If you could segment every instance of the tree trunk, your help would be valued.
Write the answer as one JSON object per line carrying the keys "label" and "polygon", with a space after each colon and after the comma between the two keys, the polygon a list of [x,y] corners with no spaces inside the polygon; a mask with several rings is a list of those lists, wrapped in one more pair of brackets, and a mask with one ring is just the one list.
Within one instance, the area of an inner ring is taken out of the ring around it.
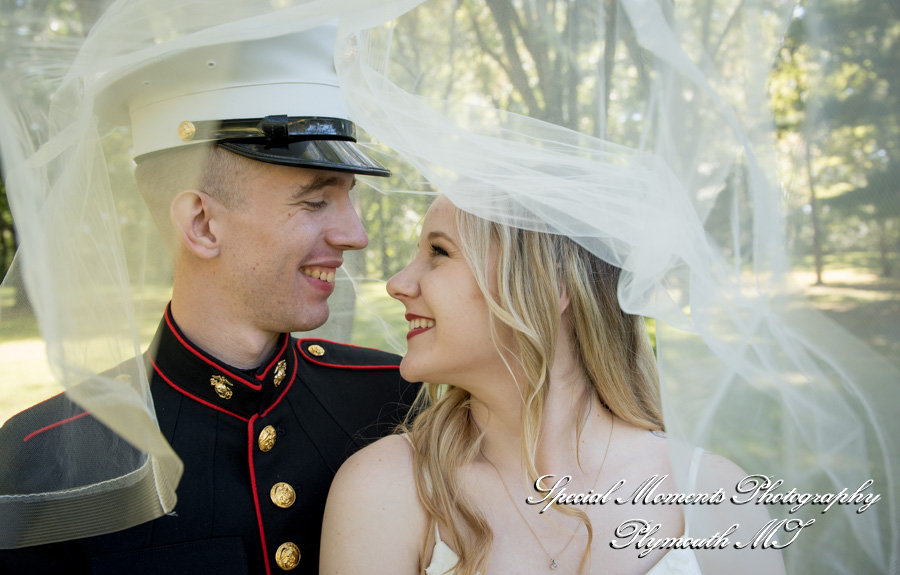
{"label": "tree trunk", "polygon": [[807,138],[806,145],[806,161],[810,194],[811,219],[813,230],[812,248],[814,257],[816,278],[815,285],[823,285],[822,273],[823,275],[822,252],[821,227],[818,216],[817,198],[816,194],[812,163],[811,142]]}
{"label": "tree trunk", "polygon": [[615,55],[617,43],[617,31],[616,27],[617,19],[617,0],[605,0],[606,12],[605,16],[606,20],[606,26],[604,32],[604,47],[603,58],[604,64],[603,69],[604,73],[602,89],[603,89],[603,106],[601,119],[602,123],[599,132],[599,138],[606,138],[608,133],[609,111],[611,92],[610,88],[615,60]]}
{"label": "tree trunk", "polygon": [[386,280],[391,276],[391,263],[388,256],[388,235],[387,231],[390,227],[390,221],[389,212],[386,215],[385,204],[388,200],[387,196],[379,194],[378,200],[379,204],[378,214],[379,222],[378,226],[380,242],[379,251],[380,265],[382,278]]}
{"label": "tree trunk", "polygon": [[876,219],[879,234],[879,246],[881,269],[881,276],[885,278],[891,277],[892,273],[889,258],[888,235],[888,230],[887,221],[884,219]]}

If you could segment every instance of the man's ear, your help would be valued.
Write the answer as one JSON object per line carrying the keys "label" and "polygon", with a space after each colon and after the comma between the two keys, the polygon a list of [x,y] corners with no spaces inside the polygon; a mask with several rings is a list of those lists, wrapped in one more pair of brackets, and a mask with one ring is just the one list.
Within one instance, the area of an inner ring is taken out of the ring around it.
{"label": "man's ear", "polygon": [[203,191],[190,189],[180,192],[171,203],[170,216],[175,227],[179,234],[186,249],[198,257],[205,259],[211,259],[219,255],[220,247],[219,227],[214,216],[224,208],[220,203]]}

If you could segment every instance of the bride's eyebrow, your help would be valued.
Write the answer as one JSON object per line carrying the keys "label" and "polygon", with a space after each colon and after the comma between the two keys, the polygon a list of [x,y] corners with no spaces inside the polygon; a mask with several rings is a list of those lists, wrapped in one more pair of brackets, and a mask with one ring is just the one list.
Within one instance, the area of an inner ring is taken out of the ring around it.
{"label": "bride's eyebrow", "polygon": [[450,236],[445,233],[441,231],[432,231],[428,233],[427,238],[428,242],[438,238],[443,239],[455,245],[455,243]]}

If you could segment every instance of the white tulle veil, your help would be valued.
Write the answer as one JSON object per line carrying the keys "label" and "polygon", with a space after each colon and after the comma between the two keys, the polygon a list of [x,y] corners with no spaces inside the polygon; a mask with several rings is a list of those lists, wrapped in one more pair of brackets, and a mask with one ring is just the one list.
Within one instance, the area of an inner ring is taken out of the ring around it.
{"label": "white tulle veil", "polygon": [[[5,339],[24,333],[45,343],[46,353],[0,364],[0,404],[31,405],[29,378],[52,381],[145,456],[133,469],[119,469],[115,451],[86,461],[68,461],[66,444],[80,439],[62,434],[58,460],[32,462],[46,469],[109,465],[117,479],[64,492],[0,493],[0,547],[31,544],[118,529],[172,510],[181,464],[157,429],[145,372],[129,384],[96,375],[144,350],[168,293],[168,259],[133,182],[128,128],[109,124],[95,108],[96,91],[107,79],[155,58],[200,46],[281,35],[340,18],[336,62],[347,110],[369,139],[368,150],[396,173],[390,180],[365,179],[359,199],[371,237],[369,251],[345,277],[325,330],[361,344],[403,350],[395,328],[402,312],[367,289],[408,254],[395,239],[404,229],[410,237],[431,193],[445,193],[459,208],[503,224],[564,234],[623,270],[618,293],[623,310],[654,319],[666,428],[671,439],[724,455],[749,472],[784,480],[782,492],[851,493],[869,480],[881,500],[861,514],[857,505],[804,506],[795,514],[782,504],[768,507],[773,518],[817,519],[783,552],[790,573],[896,573],[900,562],[900,530],[894,473],[898,471],[898,369],[852,331],[854,314],[826,315],[809,304],[789,239],[797,185],[783,178],[767,83],[790,26],[805,24],[808,43],[827,36],[817,25],[826,7],[757,0],[676,3],[652,0],[545,2],[365,1],[130,1],[111,4],[86,37],[47,28],[45,15],[16,10],[17,25],[5,28],[0,140],[5,180],[20,240],[16,262],[3,283],[1,327]],[[828,116],[827,105],[813,112],[815,85],[805,97],[810,124]],[[677,448],[672,454],[680,485],[686,485],[687,460]],[[900,20],[897,12],[873,0],[887,17]],[[728,526],[728,507],[721,506],[717,520]],[[891,110],[885,122],[897,122],[898,110]]]}

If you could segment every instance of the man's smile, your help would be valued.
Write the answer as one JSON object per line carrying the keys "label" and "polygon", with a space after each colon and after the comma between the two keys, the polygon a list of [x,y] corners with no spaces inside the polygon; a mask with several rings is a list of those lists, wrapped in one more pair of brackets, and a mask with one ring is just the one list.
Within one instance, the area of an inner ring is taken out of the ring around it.
{"label": "man's smile", "polygon": [[306,266],[299,269],[304,275],[330,283],[333,283],[336,275],[336,268],[332,268],[319,266]]}

